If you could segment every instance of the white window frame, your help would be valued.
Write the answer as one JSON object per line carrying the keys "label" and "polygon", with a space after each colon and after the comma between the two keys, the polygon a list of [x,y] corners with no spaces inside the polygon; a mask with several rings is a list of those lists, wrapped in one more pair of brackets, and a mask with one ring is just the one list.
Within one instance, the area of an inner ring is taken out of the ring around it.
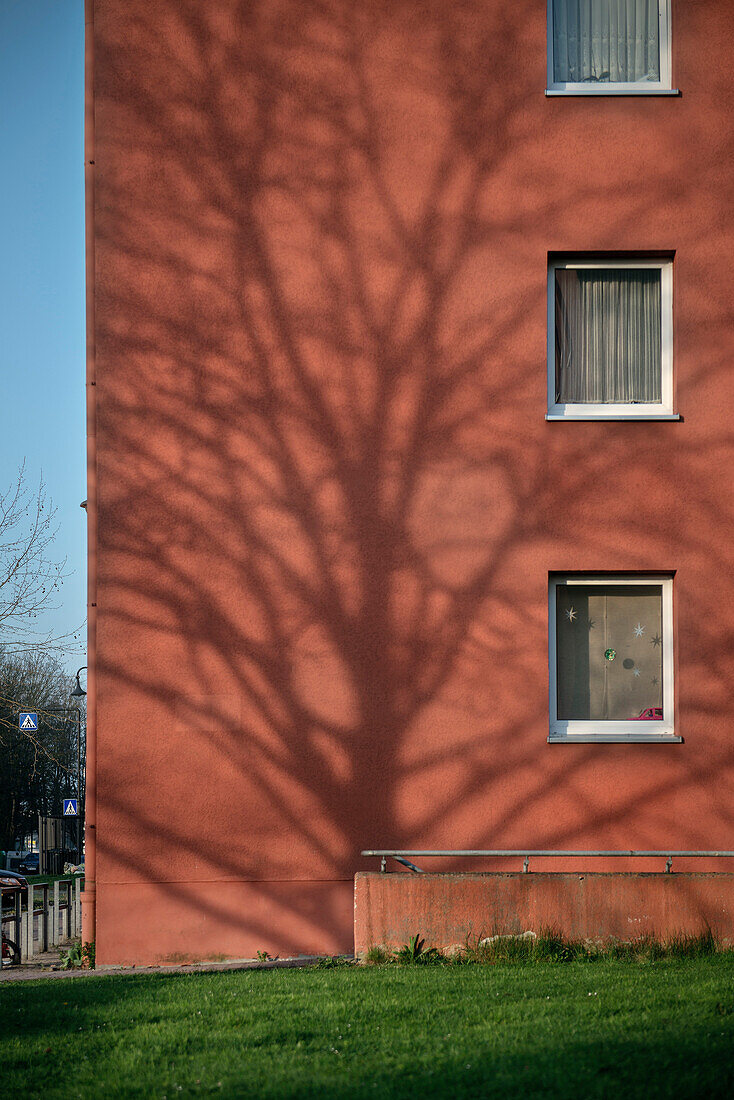
{"label": "white window frame", "polygon": [[671,9],[670,0],[658,0],[659,16],[660,79],[656,82],[647,81],[627,82],[610,82],[590,84],[585,82],[558,82],[554,80],[553,35],[553,0],[547,0],[547,54],[548,62],[546,95],[607,95],[679,95],[678,89],[672,89],[671,32]]}
{"label": "white window frame", "polygon": [[[640,419],[645,420],[680,419],[673,409],[673,263],[671,259],[587,259],[577,258],[548,262],[548,411],[546,420]],[[556,374],[555,353],[555,272],[560,269],[657,269],[661,271],[661,401],[657,403],[558,403],[555,399]]]}
{"label": "white window frame", "polygon": [[[675,734],[674,726],[673,637],[673,580],[670,575],[637,574],[633,575],[563,575],[551,576],[549,580],[549,743],[625,742],[630,743],[680,743],[683,739]],[[662,588],[662,635],[663,721],[594,721],[559,719],[557,715],[557,592],[560,587],[609,586],[607,587],[660,584]]]}

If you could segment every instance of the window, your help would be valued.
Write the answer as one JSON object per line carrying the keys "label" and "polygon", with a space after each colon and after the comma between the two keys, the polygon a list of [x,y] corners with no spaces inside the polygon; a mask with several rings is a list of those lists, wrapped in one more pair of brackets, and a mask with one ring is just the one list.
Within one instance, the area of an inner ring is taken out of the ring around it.
{"label": "window", "polygon": [[578,259],[549,263],[548,304],[548,392],[548,414],[550,419],[645,418],[676,418],[673,412],[672,347],[672,264],[670,260],[586,260]]}
{"label": "window", "polygon": [[671,92],[670,55],[670,0],[548,0],[548,91],[552,94],[630,94]]}
{"label": "window", "polygon": [[673,732],[672,578],[660,576],[610,577],[569,576],[551,579],[549,593],[550,663],[550,741],[681,741]]}

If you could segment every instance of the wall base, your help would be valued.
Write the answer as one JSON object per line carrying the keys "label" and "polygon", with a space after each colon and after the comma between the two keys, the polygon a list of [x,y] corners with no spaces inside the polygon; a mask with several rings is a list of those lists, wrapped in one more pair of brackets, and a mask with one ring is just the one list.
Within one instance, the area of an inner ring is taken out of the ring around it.
{"label": "wall base", "polygon": [[630,939],[649,934],[664,940],[676,934],[700,934],[708,929],[724,943],[734,943],[734,873],[548,873],[418,874],[365,872],[355,875],[355,954],[364,954],[370,947],[380,945],[396,949],[418,932],[428,946],[445,947],[495,934],[552,929],[571,939]]}
{"label": "wall base", "polygon": [[96,959],[99,966],[124,966],[187,963],[256,957],[259,950],[275,956],[336,954],[350,952],[353,895],[351,882],[235,881],[211,882],[106,883],[96,881]]}
{"label": "wall base", "polygon": [[93,885],[89,885],[85,884],[85,889],[80,893],[81,909],[81,929],[82,943],[94,943],[96,936],[96,891]]}

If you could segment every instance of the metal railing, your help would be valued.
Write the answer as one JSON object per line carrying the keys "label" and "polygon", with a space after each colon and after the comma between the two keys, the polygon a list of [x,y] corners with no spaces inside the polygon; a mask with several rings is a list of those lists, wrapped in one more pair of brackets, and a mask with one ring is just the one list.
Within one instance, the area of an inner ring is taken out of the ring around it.
{"label": "metal railing", "polygon": [[386,872],[386,861],[390,857],[414,873],[425,873],[422,869],[410,861],[407,857],[424,858],[443,857],[452,858],[498,858],[519,857],[523,859],[523,872],[529,872],[529,858],[660,858],[666,860],[664,873],[672,873],[672,862],[674,858],[734,858],[734,851],[638,850],[545,850],[524,848],[526,849],[464,850],[367,850],[360,852],[363,857],[376,857],[381,859],[380,872]]}
{"label": "metal railing", "polygon": [[13,931],[6,934],[18,945],[22,962],[30,961],[33,957],[67,940],[73,940],[81,934],[81,891],[83,879],[81,875],[48,883],[28,884],[27,903],[23,905],[24,890],[13,891],[11,907],[2,911],[1,922],[4,929],[9,925]]}

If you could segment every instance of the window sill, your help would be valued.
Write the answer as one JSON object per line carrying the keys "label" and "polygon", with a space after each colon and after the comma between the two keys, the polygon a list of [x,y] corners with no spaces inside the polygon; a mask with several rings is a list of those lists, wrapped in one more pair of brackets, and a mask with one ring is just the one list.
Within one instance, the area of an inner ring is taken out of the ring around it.
{"label": "window sill", "polygon": [[582,744],[595,743],[636,743],[659,744],[674,744],[683,743],[683,737],[671,734],[573,734],[551,733],[547,739],[548,744],[559,743],[567,744],[576,743]]}
{"label": "window sill", "polygon": [[611,414],[593,413],[573,413],[563,414],[549,413],[544,417],[548,421],[678,421],[682,420],[681,415],[676,413],[615,413]]}
{"label": "window sill", "polygon": [[576,97],[603,96],[646,96],[681,97],[680,89],[663,89],[659,88],[643,89],[614,89],[610,87],[591,87],[589,88],[549,89],[545,90],[545,97],[565,97],[572,96]]}

